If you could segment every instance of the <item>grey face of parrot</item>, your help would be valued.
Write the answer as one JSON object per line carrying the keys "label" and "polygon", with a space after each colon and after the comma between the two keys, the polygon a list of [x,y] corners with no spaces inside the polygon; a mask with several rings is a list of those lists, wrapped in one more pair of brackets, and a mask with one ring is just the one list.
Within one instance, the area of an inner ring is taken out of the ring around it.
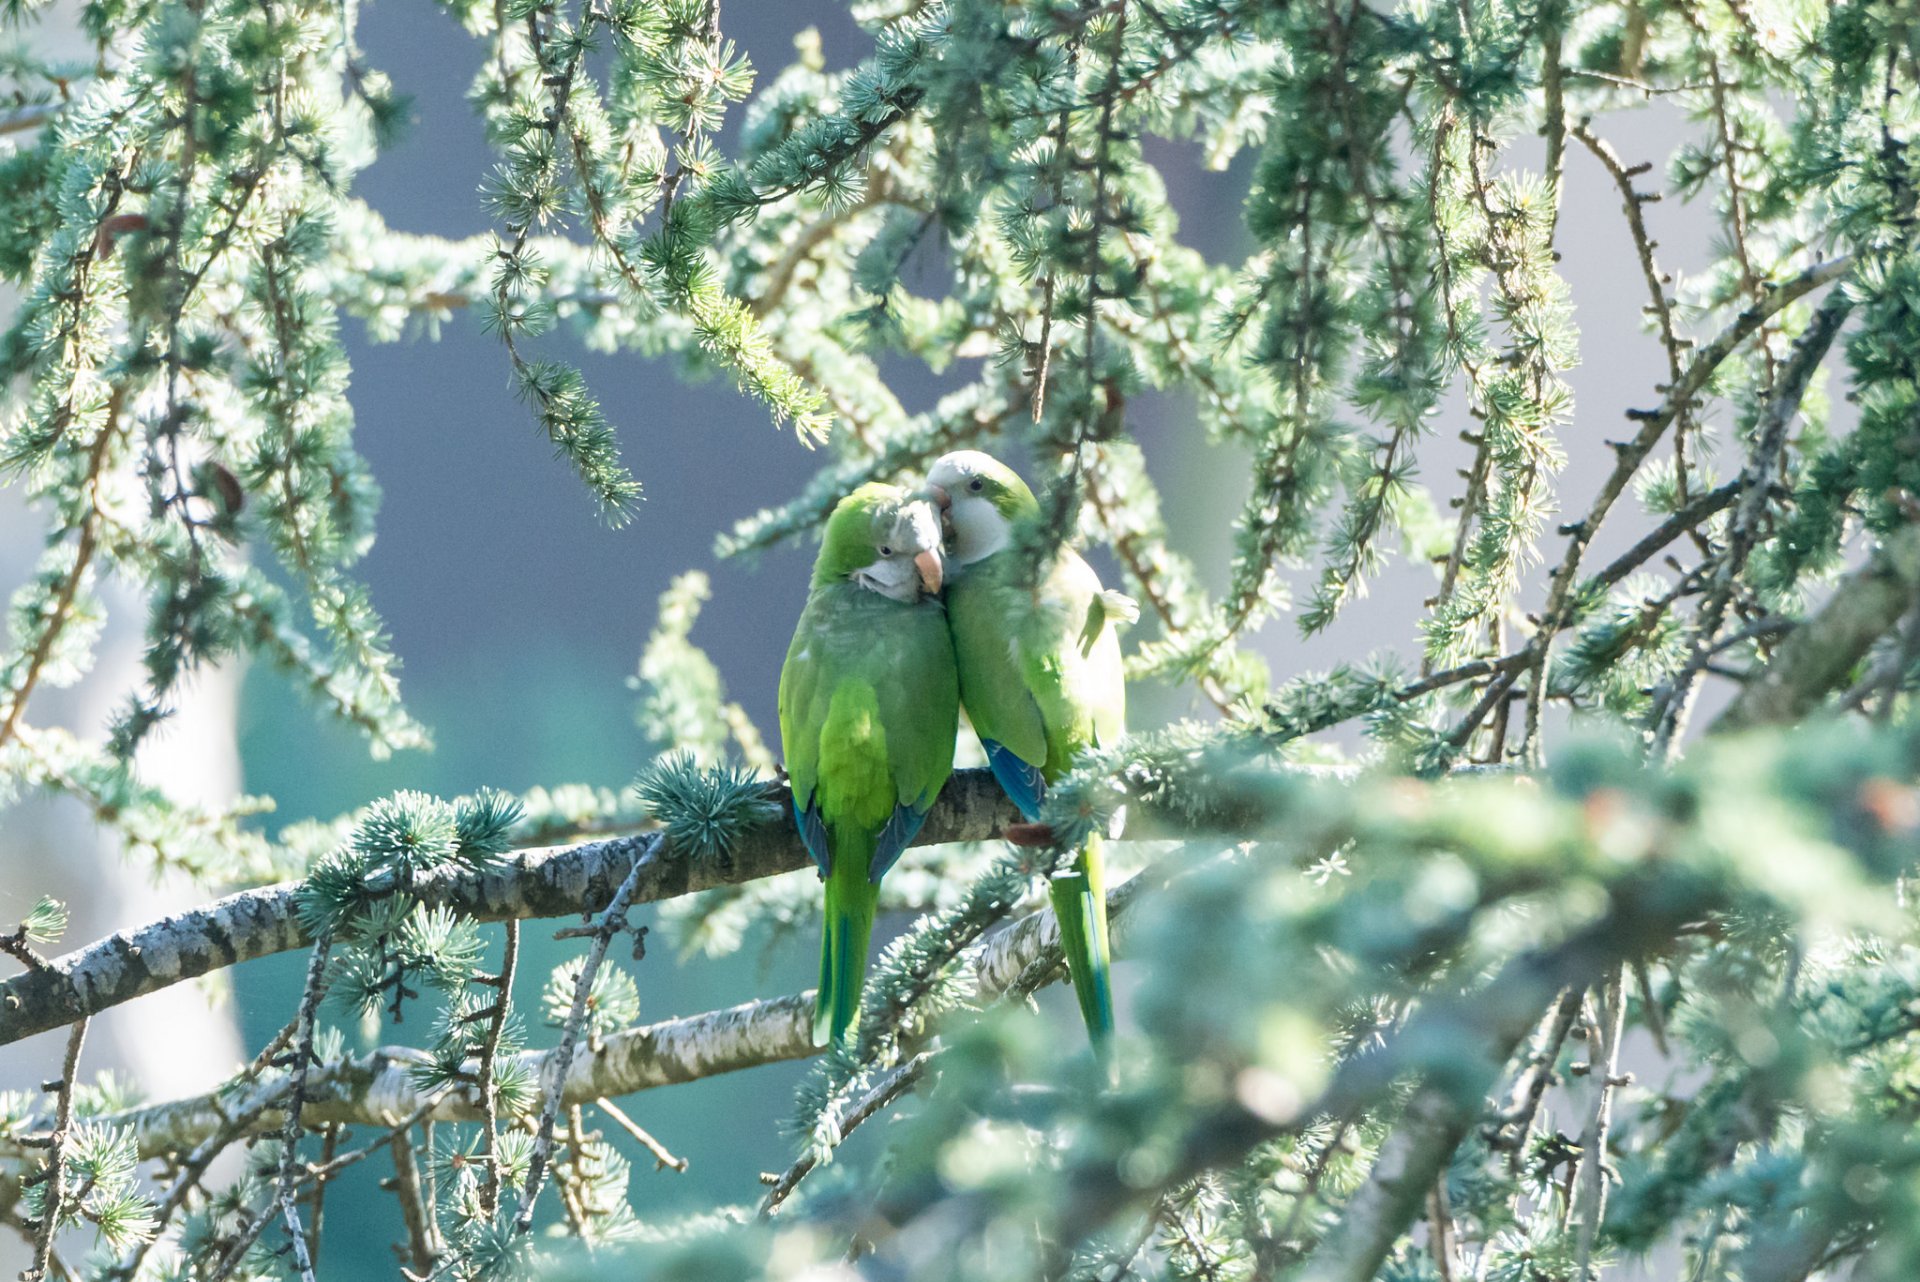
{"label": "grey face of parrot", "polygon": [[855,584],[901,603],[913,603],[923,593],[935,596],[940,590],[943,578],[940,520],[937,510],[927,500],[914,500],[879,510],[873,521],[874,561],[851,575]]}

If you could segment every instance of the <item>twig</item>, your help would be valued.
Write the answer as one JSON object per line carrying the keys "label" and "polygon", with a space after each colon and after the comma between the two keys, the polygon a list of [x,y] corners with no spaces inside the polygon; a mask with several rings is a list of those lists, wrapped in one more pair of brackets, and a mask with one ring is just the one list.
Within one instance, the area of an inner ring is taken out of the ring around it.
{"label": "twig", "polygon": [[[260,1093],[232,1113],[221,1111],[219,1127],[195,1145],[179,1166],[179,1171],[167,1195],[155,1212],[155,1233],[135,1243],[107,1276],[117,1282],[127,1282],[136,1276],[142,1261],[215,1159],[238,1139],[249,1134],[264,1112],[277,1101],[277,1094]],[[256,1082],[277,1059],[298,1031],[298,1015],[273,1036],[235,1081]],[[229,1083],[216,1097],[231,1090],[234,1083]]]}
{"label": "twig", "polygon": [[1593,1250],[1605,1211],[1607,1181],[1606,1152],[1625,1021],[1626,1001],[1621,968],[1617,966],[1601,987],[1601,1017],[1595,1029],[1598,1035],[1589,1045],[1588,1053],[1594,1092],[1592,1104],[1580,1137],[1579,1168],[1572,1214],[1577,1236],[1576,1282],[1591,1282]]}
{"label": "twig", "polygon": [[627,926],[625,913],[645,874],[659,854],[658,844],[634,864],[603,913],[576,980],[571,1007],[562,1028],[560,1042],[546,1064],[542,1085],[542,1104],[525,1184],[513,1223],[513,1232],[525,1235],[531,1228],[536,1199],[552,1154],[555,1128],[576,1047],[587,1018],[589,994],[613,938]]}
{"label": "twig", "polygon": [[1554,1067],[1584,1000],[1585,987],[1575,986],[1564,991],[1548,1016],[1542,1023],[1528,1053],[1526,1065],[1511,1091],[1509,1112],[1489,1141],[1491,1146],[1509,1149],[1509,1170],[1515,1174],[1519,1173],[1544,1093],[1553,1080]]}
{"label": "twig", "polygon": [[339,1155],[339,1142],[344,1129],[337,1124],[330,1124],[324,1132],[319,1163],[308,1171],[311,1182],[307,1200],[311,1259],[316,1270],[321,1257],[324,1231],[325,1195],[328,1181],[336,1169],[335,1163]]}
{"label": "twig", "polygon": [[1897,625],[1920,593],[1920,526],[1906,526],[1892,535],[1864,566],[1842,581],[1819,612],[1785,637],[1762,669],[1743,688],[1711,727],[1716,732],[1795,721],[1807,714],[1831,691],[1844,685],[1857,664],[1886,633]]}
{"label": "twig", "polygon": [[498,1206],[502,1179],[500,1156],[500,1143],[496,1062],[511,1003],[511,991],[519,946],[519,923],[507,922],[502,966],[497,976],[482,977],[478,981],[494,989],[494,1003],[487,1012],[487,1024],[477,1058],[477,1085],[480,1095],[484,1121],[482,1133],[482,1160],[485,1166],[480,1195],[482,1218],[490,1222]]}
{"label": "twig", "polygon": [[69,1036],[60,1078],[56,1085],[56,1119],[48,1145],[45,1173],[47,1188],[37,1225],[33,1264],[22,1276],[24,1282],[39,1282],[47,1276],[53,1254],[53,1243],[58,1231],[66,1191],[64,1152],[71,1130],[78,1066],[89,1024],[86,1018],[75,1024]]}
{"label": "twig", "polygon": [[317,1061],[314,1054],[318,1009],[325,990],[325,971],[331,947],[331,936],[324,935],[317,941],[310,960],[297,1021],[299,1030],[293,1041],[285,1123],[281,1135],[282,1146],[278,1180],[278,1200],[291,1243],[295,1266],[304,1282],[314,1282],[313,1265],[296,1198],[298,1183],[298,1149],[309,1067]]}
{"label": "twig", "polygon": [[395,1175],[383,1185],[396,1193],[408,1237],[408,1248],[412,1272],[423,1276],[432,1270],[439,1253],[423,1192],[409,1127],[395,1132],[392,1146]]}
{"label": "twig", "polygon": [[689,1165],[687,1159],[676,1156],[609,1099],[603,1096],[594,1101],[596,1106],[652,1154],[656,1161],[656,1169],[671,1169],[684,1173]]}
{"label": "twig", "polygon": [[1686,662],[1668,684],[1655,714],[1652,751],[1658,758],[1672,754],[1682,736],[1698,680],[1713,652],[1737,581],[1762,534],[1761,525],[1782,461],[1787,429],[1814,374],[1851,310],[1852,301],[1843,290],[1831,293],[1796,342],[1761,415],[1747,464],[1740,477],[1741,495],[1728,524],[1726,542],[1717,559],[1712,580],[1695,621],[1693,642]]}
{"label": "twig", "polygon": [[[923,1051],[884,1075],[839,1123],[839,1141],[913,1087],[923,1075],[934,1057],[934,1051]],[[804,1178],[817,1166],[821,1156],[817,1150],[810,1149],[773,1182],[759,1209],[760,1219],[770,1218]]]}

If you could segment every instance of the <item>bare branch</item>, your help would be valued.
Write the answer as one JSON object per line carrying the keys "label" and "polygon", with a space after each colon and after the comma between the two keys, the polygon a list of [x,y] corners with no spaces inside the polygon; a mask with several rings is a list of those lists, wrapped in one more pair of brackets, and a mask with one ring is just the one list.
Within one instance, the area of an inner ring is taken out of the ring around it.
{"label": "bare branch", "polygon": [[[570,1011],[564,1023],[559,1045],[541,1066],[542,1102],[528,1172],[514,1220],[514,1231],[521,1235],[531,1230],[534,1207],[552,1151],[557,1116],[581,1032],[585,1026],[593,983],[613,938],[627,927],[626,910],[634,898],[635,889],[660,851],[658,845],[647,856],[637,861],[604,911],[575,982]],[[501,999],[503,1007],[508,997],[503,988]]]}
{"label": "bare branch", "polygon": [[[313,949],[297,1019],[297,1030],[290,1052],[289,1084],[286,1093],[289,1101],[282,1130],[277,1200],[290,1240],[295,1265],[304,1282],[314,1282],[314,1271],[307,1232],[303,1228],[297,1202],[299,1169],[298,1146],[302,1131],[301,1115],[313,1062],[319,1005],[325,993],[327,964],[331,949],[331,935],[323,934]],[[228,1267],[239,1256],[231,1254]]]}
{"label": "bare branch", "polygon": [[1852,300],[1842,291],[1831,294],[1795,342],[1790,358],[1778,373],[1756,429],[1747,462],[1739,480],[1743,490],[1729,520],[1724,546],[1715,559],[1713,578],[1692,627],[1693,641],[1687,660],[1663,693],[1654,722],[1653,741],[1656,754],[1672,754],[1684,730],[1698,682],[1719,637],[1739,579],[1763,534],[1762,522],[1781,473],[1789,425],[1798,411],[1810,382],[1851,310]]}
{"label": "bare branch", "polygon": [[1573,1211],[1577,1235],[1578,1282],[1590,1282],[1594,1275],[1592,1256],[1605,1212],[1607,1197],[1606,1153],[1615,1089],[1618,1084],[1620,1052],[1625,1030],[1626,996],[1621,968],[1617,968],[1601,987],[1601,1016],[1596,1028],[1598,1036],[1589,1041],[1589,1077],[1594,1091],[1590,1110],[1581,1134],[1577,1191]]}
{"label": "bare branch", "polygon": [[[924,1051],[886,1073],[846,1115],[840,1122],[840,1132],[843,1137],[910,1090],[924,1074],[932,1060],[934,1052]],[[761,1219],[769,1218],[818,1164],[818,1154],[810,1150],[799,1158],[782,1174],[774,1180],[759,1210]]]}
{"label": "bare branch", "polygon": [[432,1270],[439,1253],[431,1226],[410,1129],[395,1132],[392,1146],[395,1175],[382,1186],[395,1190],[408,1236],[408,1259],[413,1273],[424,1276]]}
{"label": "bare branch", "polygon": [[602,1097],[593,1102],[598,1108],[652,1154],[656,1161],[656,1169],[671,1169],[684,1174],[689,1164],[687,1159],[676,1156],[648,1131],[643,1128],[609,1099]]}
{"label": "bare branch", "polygon": [[45,1178],[48,1188],[36,1229],[33,1264],[22,1276],[25,1282],[41,1282],[47,1275],[58,1230],[65,1190],[64,1148],[70,1133],[79,1061],[89,1023],[83,1019],[75,1024],[70,1035],[57,1090],[56,1118],[47,1147]]}

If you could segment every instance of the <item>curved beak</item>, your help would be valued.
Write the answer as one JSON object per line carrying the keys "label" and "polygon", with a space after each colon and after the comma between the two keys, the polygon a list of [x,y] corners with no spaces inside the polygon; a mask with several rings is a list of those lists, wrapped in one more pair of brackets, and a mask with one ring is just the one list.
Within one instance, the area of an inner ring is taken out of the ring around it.
{"label": "curved beak", "polygon": [[938,509],[943,513],[949,511],[951,507],[951,498],[947,491],[938,485],[928,484],[925,488],[925,492],[932,500]]}
{"label": "curved beak", "polygon": [[943,569],[939,551],[930,549],[921,552],[914,557],[914,564],[918,572],[924,590],[930,595],[939,594],[943,580]]}

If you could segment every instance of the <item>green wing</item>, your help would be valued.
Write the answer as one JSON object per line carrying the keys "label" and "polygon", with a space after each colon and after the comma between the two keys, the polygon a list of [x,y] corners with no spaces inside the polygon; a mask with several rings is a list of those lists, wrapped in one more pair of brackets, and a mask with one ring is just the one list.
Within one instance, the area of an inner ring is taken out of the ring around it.
{"label": "green wing", "polygon": [[[790,647],[779,690],[783,752],[804,834],[806,812],[817,811],[821,827],[847,826],[880,837],[899,809],[925,813],[950,773],[957,722],[958,685],[943,608],[933,600],[908,607],[850,585],[827,585],[812,593]],[[827,872],[832,851],[813,850]],[[883,867],[892,860],[884,846],[875,853]]]}
{"label": "green wing", "polygon": [[[1015,559],[1002,552],[968,568],[949,588],[949,611],[959,669],[962,700],[1004,789],[1029,819],[1038,817],[1042,787],[1033,772],[1049,783],[1064,774],[1083,750],[1116,742],[1124,732],[1124,675],[1115,625],[1125,598],[1102,591],[1096,573],[1080,556],[1065,548],[1036,593],[1023,590],[1015,580]],[[1096,834],[1078,851],[1072,867],[1053,877],[1049,887],[1072,980],[1092,1042],[1102,1056],[1108,1055],[1114,1024],[1102,846]]]}
{"label": "green wing", "polygon": [[1019,646],[1024,679],[1040,709],[1047,732],[1046,778],[1053,780],[1066,772],[1081,752],[1115,743],[1124,734],[1125,706],[1124,670],[1116,628],[1096,572],[1073,550],[1064,548],[1039,593],[1038,608],[1029,613]]}
{"label": "green wing", "polygon": [[1125,702],[1124,675],[1114,617],[1095,572],[1077,553],[1064,548],[1036,594],[1022,590],[1014,579],[1017,567],[1012,556],[996,555],[967,570],[949,589],[949,610],[959,668],[962,701],[977,732],[1040,769],[1049,781],[1062,775],[1081,751],[1117,741],[1124,732]]}
{"label": "green wing", "polygon": [[961,701],[979,738],[997,743],[1028,764],[1038,766],[1047,759],[1047,732],[1040,708],[1027,685],[1014,650],[1016,621],[1028,606],[1017,586],[1007,581],[1012,559],[998,554],[964,570],[948,587],[948,609],[958,667]]}
{"label": "green wing", "polygon": [[950,773],[957,729],[958,689],[952,646],[943,609],[936,600],[906,607],[849,584],[818,587],[809,598],[783,668],[779,700],[782,741],[798,826],[827,883],[821,971],[813,1032],[817,1045],[839,1040],[852,1027],[859,1009],[880,877],[907,846]]}

